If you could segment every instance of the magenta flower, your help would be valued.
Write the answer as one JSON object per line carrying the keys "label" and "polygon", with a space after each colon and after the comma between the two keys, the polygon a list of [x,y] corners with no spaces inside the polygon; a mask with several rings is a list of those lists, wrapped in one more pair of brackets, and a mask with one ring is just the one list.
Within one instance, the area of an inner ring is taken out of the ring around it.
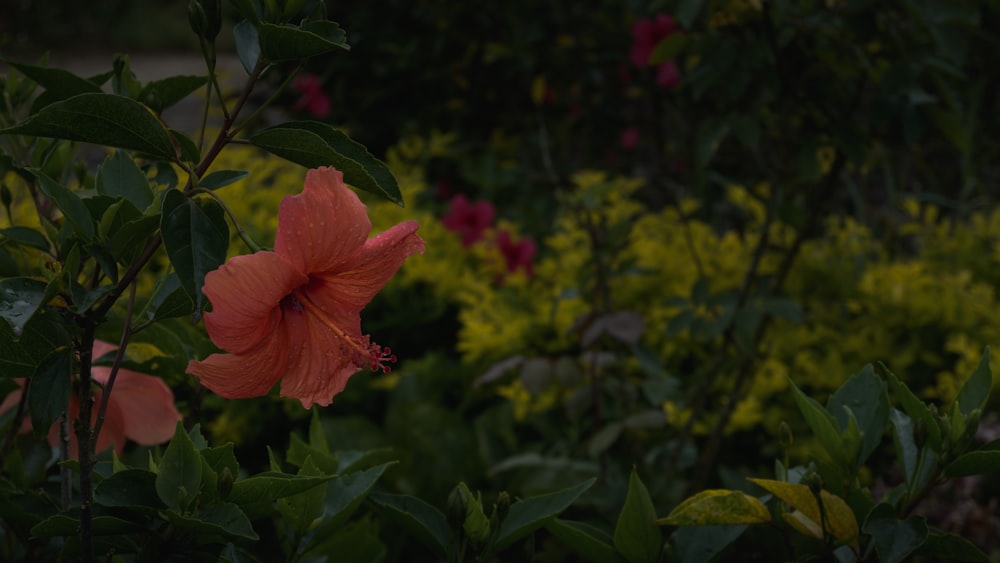
{"label": "magenta flower", "polygon": [[636,127],[629,127],[622,132],[620,139],[621,147],[627,150],[634,150],[638,144],[640,137],[640,133]]}
{"label": "magenta flower", "polygon": [[442,218],[443,225],[448,229],[461,235],[463,246],[468,246],[483,238],[484,232],[492,225],[495,214],[495,207],[489,202],[480,200],[471,205],[463,194],[459,194],[451,200],[449,213]]}
{"label": "magenta flower", "polygon": [[512,273],[522,268],[524,272],[529,277],[533,275],[533,259],[536,253],[537,249],[536,243],[531,238],[525,237],[515,244],[512,239],[510,232],[506,230],[500,230],[497,235],[497,244],[500,251],[504,258],[507,271]]}
{"label": "magenta flower", "polygon": [[323,91],[320,77],[314,74],[308,73],[304,73],[294,77],[293,84],[300,94],[300,98],[293,104],[292,109],[296,111],[300,111],[304,110],[313,116],[319,118],[327,117],[331,111],[331,101],[328,95]]}
{"label": "magenta flower", "polygon": [[[667,14],[658,14],[655,19],[636,21],[632,28],[633,42],[630,53],[632,64],[639,68],[645,68],[649,66],[652,53],[662,40],[680,31],[674,19]],[[656,65],[656,83],[660,86],[667,89],[675,88],[680,82],[679,69],[674,61],[666,61]]]}

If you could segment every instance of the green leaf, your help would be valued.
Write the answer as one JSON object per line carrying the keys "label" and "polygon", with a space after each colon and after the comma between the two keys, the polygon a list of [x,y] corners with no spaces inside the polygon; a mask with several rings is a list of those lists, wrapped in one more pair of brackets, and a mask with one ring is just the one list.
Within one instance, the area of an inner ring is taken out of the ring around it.
{"label": "green leaf", "polygon": [[490,520],[486,515],[482,504],[480,495],[474,495],[464,482],[460,482],[456,489],[463,498],[466,509],[462,526],[464,532],[466,536],[478,544],[487,539],[490,533]]}
{"label": "green leaf", "polygon": [[624,561],[610,542],[611,538],[603,538],[602,531],[584,523],[553,518],[545,524],[545,529],[562,542],[564,546],[570,548],[579,556],[593,563],[620,563]]}
{"label": "green leaf", "polygon": [[239,474],[239,465],[234,453],[234,444],[230,442],[220,446],[207,448],[200,450],[200,454],[208,463],[211,468],[217,473],[222,473],[223,469],[229,469],[231,475],[235,476]]}
{"label": "green leaf", "polygon": [[[71,342],[70,336],[59,315],[41,308],[23,326],[22,332],[19,336],[7,322],[0,322],[0,377],[33,377],[37,367],[52,351],[61,346],[69,346]],[[1,288],[4,282],[0,282]]]}
{"label": "green leaf", "polygon": [[941,432],[935,416],[924,402],[919,399],[899,378],[884,365],[880,363],[877,367],[886,379],[893,394],[900,402],[904,410],[914,422],[916,433],[925,433],[927,437],[927,443],[934,451],[941,452],[943,447]]}
{"label": "green leaf", "polygon": [[154,511],[164,507],[156,490],[157,475],[150,471],[141,469],[128,469],[118,472],[104,479],[94,490],[95,500],[98,504],[108,507],[133,508],[142,508]]}
{"label": "green leaf", "polygon": [[173,160],[177,157],[174,145],[163,123],[142,104],[134,100],[117,95],[100,93],[87,93],[74,96],[62,101],[50,104],[22,123],[0,130],[0,134],[13,133],[70,140],[135,150],[157,157]]}
{"label": "green leaf", "polygon": [[159,80],[151,81],[145,85],[139,95],[138,99],[158,113],[174,105],[188,96],[207,83],[207,76],[172,76]]}
{"label": "green leaf", "polygon": [[221,170],[206,175],[198,182],[198,187],[210,190],[215,190],[233,183],[240,180],[250,174],[246,171],[228,170]]}
{"label": "green leaf", "polygon": [[388,167],[369,153],[364,146],[352,140],[343,132],[327,124],[311,121],[288,122],[263,130],[250,138],[251,143],[276,155],[309,168],[332,166],[343,172],[345,182],[357,188],[382,196],[402,206],[403,202],[397,182]]}
{"label": "green leaf", "polygon": [[134,160],[121,150],[116,150],[113,155],[104,161],[98,170],[96,178],[96,188],[98,193],[116,198],[124,198],[141,211],[146,210],[153,201],[153,194],[146,175],[136,164]]}
{"label": "green leaf", "polygon": [[841,466],[852,466],[857,459],[844,450],[842,438],[836,421],[830,413],[817,402],[803,393],[789,377],[789,384],[792,390],[796,403],[812,432],[820,441],[832,459]]}
{"label": "green leaf", "polygon": [[170,128],[169,132],[177,143],[180,159],[190,163],[195,163],[201,160],[201,155],[197,145],[190,137],[183,133]]}
{"label": "green leaf", "polygon": [[547,521],[560,513],[568,507],[582,494],[592,486],[596,479],[592,478],[580,484],[554,493],[532,497],[513,503],[507,516],[504,520],[492,551],[499,551],[544,525]]}
{"label": "green leaf", "polygon": [[975,475],[993,475],[1000,474],[1000,440],[995,440],[975,450],[960,455],[953,461],[945,467],[944,472],[946,477],[953,478]]}
{"label": "green leaf", "polygon": [[405,495],[394,495],[378,492],[372,492],[368,497],[371,502],[381,509],[384,515],[412,535],[421,543],[430,549],[439,557],[446,558],[451,538],[451,530],[443,513],[433,506],[418,498]]}
{"label": "green leaf", "polygon": [[11,67],[15,68],[29,78],[45,88],[46,92],[33,105],[33,113],[45,105],[80,94],[89,93],[96,93],[101,91],[99,85],[63,69],[6,61]]}
{"label": "green leaf", "polygon": [[665,517],[654,521],[659,525],[682,526],[730,525],[766,523],[771,521],[771,514],[760,500],[741,491],[708,489],[700,492],[684,500]]}
{"label": "green leaf", "polygon": [[306,443],[297,435],[290,435],[290,443],[286,455],[287,462],[300,468],[307,458],[312,458],[313,462],[327,473],[332,474],[336,474],[339,464],[336,455],[329,453],[328,447],[324,447],[327,451],[310,445]]}
{"label": "green leaf", "polygon": [[365,500],[375,484],[387,468],[395,461],[347,475],[341,475],[328,482],[326,496],[323,503],[324,517],[323,522],[311,537],[310,541],[306,548],[307,551],[317,547],[344,525]]}
{"label": "green leaf", "polygon": [[307,22],[302,28],[289,24],[280,25],[262,22],[257,28],[261,52],[265,58],[272,61],[297,60],[323,54],[340,49],[349,50],[349,46],[346,42],[346,33],[334,22],[323,20]]}
{"label": "green leaf", "polygon": [[[824,490],[820,490],[818,496],[807,485],[770,480],[750,478],[748,480],[781,499],[795,510],[784,515],[791,526],[800,532],[804,531],[802,526],[822,532],[819,537],[830,535],[840,543],[856,545],[858,538],[858,524],[853,512],[843,499]],[[821,510],[820,501],[824,504]]]}
{"label": "green leaf", "polygon": [[680,563],[701,563],[709,561],[714,561],[716,556],[721,553],[741,536],[749,526],[745,525],[726,525],[724,526],[696,526],[679,528],[671,535],[670,540],[673,546],[673,556],[671,560]]}
{"label": "green leaf", "polygon": [[988,400],[992,386],[992,378],[990,366],[990,351],[987,346],[983,352],[980,362],[963,386],[956,399],[956,403],[963,414],[968,417],[974,410],[982,410]]}
{"label": "green leaf", "polygon": [[[79,532],[80,521],[79,517],[74,517],[64,514],[57,514],[46,519],[31,528],[31,537],[36,538],[49,538],[67,536],[76,536]],[[113,516],[95,516],[92,520],[92,533],[97,536],[135,533],[143,531],[143,525]]]}
{"label": "green leaf", "polygon": [[85,241],[93,241],[95,234],[95,223],[87,207],[76,193],[37,170],[30,170],[39,180],[38,186],[42,191],[64,214],[78,236]]}
{"label": "green leaf", "polygon": [[855,468],[860,467],[881,442],[889,416],[890,407],[885,383],[874,375],[873,367],[869,364],[864,367],[862,371],[849,379],[829,398],[827,409],[837,421],[841,430],[845,430],[849,423],[849,418],[845,409],[849,409],[857,422],[858,428],[862,434],[858,458],[854,460]]}
{"label": "green leaf", "polygon": [[225,262],[229,241],[229,232],[221,209],[215,201],[207,200],[204,207],[184,196],[180,191],[172,190],[164,197],[161,219],[161,229],[166,252],[180,280],[182,286],[194,302],[197,310],[201,309],[206,301],[202,291],[205,275]]}
{"label": "green leaf", "polygon": [[178,421],[174,435],[167,447],[159,464],[155,485],[158,496],[168,507],[182,511],[187,509],[189,503],[193,501],[197,492],[200,488],[202,477],[202,459],[181,422]]}
{"label": "green leaf", "polygon": [[61,413],[67,410],[71,391],[71,383],[73,352],[70,347],[60,347],[49,354],[37,367],[34,375],[31,379],[28,397],[28,405],[34,434],[39,437],[46,436],[54,422],[58,419]]}
{"label": "green leaf", "polygon": [[[279,512],[291,528],[296,537],[302,537],[311,527],[314,520],[320,516],[326,494],[326,482],[316,488],[308,490],[302,493],[281,498],[276,501],[276,506]],[[297,473],[300,476],[324,476],[324,472],[311,462],[311,458],[307,458]]]}
{"label": "green leaf", "polygon": [[902,466],[904,480],[909,484],[913,483],[916,477],[919,449],[914,440],[912,419],[903,412],[893,408],[890,415],[893,428],[893,438],[898,460]]}
{"label": "green leaf", "polygon": [[175,273],[170,273],[151,298],[151,308],[148,313],[149,320],[158,320],[166,318],[179,317],[190,315],[194,310],[194,305],[186,290],[180,286],[180,281]]}
{"label": "green leaf", "polygon": [[617,521],[614,533],[614,547],[631,563],[652,563],[656,561],[662,549],[662,539],[659,528],[655,526],[656,512],[647,489],[633,467],[624,504]]}
{"label": "green leaf", "polygon": [[229,497],[230,501],[240,505],[246,505],[259,502],[269,502],[282,498],[301,493],[324,484],[336,476],[331,475],[315,476],[299,476],[269,471],[235,482]]}
{"label": "green leaf", "polygon": [[243,20],[236,24],[233,29],[236,51],[244,68],[248,74],[252,74],[260,59],[261,52],[258,32],[255,26],[247,20]]}
{"label": "green leaf", "polygon": [[[324,538],[322,542],[313,548],[305,550],[301,561],[335,561],[339,563],[368,563],[385,561],[388,550],[381,540],[379,532],[380,522],[370,514],[366,514],[361,518],[350,522],[340,527]],[[401,559],[410,560],[410,553],[408,549],[402,554]],[[396,560],[401,558],[398,554]]]}
{"label": "green leaf", "polygon": [[900,520],[896,517],[895,510],[890,504],[881,503],[868,515],[862,531],[872,536],[881,563],[896,563],[903,561],[925,541],[928,535],[928,529],[924,516],[914,516],[904,520]]}
{"label": "green leaf", "polygon": [[49,252],[50,248],[50,244],[43,234],[34,229],[26,227],[16,226],[0,229],[0,234],[5,240],[9,240],[19,244],[35,248],[44,252]]}
{"label": "green leaf", "polygon": [[0,280],[0,315],[8,324],[16,337],[20,337],[26,324],[34,316],[36,312],[44,303],[46,283],[28,277],[17,277]]}
{"label": "green leaf", "polygon": [[192,516],[187,516],[171,510],[164,511],[171,524],[180,530],[201,535],[222,535],[256,541],[259,537],[254,530],[247,516],[239,506],[226,502],[214,504]]}
{"label": "green leaf", "polygon": [[914,555],[922,557],[922,560],[933,561],[968,562],[987,563],[991,561],[990,557],[968,540],[957,535],[935,531],[930,531],[925,541],[916,551]]}

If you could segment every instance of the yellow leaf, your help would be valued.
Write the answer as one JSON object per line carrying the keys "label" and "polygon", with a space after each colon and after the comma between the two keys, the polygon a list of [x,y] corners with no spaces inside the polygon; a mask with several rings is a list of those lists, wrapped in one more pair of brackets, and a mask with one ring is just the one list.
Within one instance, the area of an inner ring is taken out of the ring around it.
{"label": "yellow leaf", "polygon": [[765,523],[771,521],[770,512],[758,499],[738,491],[713,489],[703,491],[685,500],[672,511],[667,517],[655,520],[655,524],[678,526],[720,525],[731,525]]}
{"label": "yellow leaf", "polygon": [[[819,491],[823,506],[822,514],[816,497],[808,486],[779,481],[749,478],[751,482],[772,493],[797,511],[786,515],[786,520],[795,530],[816,538],[820,528],[819,522],[825,519],[823,530],[841,544],[857,545],[859,531],[858,524],[853,512],[843,499],[824,490]],[[811,526],[807,520],[812,522]]]}

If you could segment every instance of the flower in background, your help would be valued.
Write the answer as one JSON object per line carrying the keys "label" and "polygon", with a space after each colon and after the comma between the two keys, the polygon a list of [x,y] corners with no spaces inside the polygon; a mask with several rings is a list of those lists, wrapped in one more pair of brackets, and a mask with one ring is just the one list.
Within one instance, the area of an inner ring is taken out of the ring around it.
{"label": "flower in background", "polygon": [[471,204],[463,194],[459,194],[451,200],[449,213],[442,218],[443,225],[448,229],[461,235],[463,246],[468,246],[483,238],[485,231],[492,225],[495,214],[495,207],[489,201],[478,201]]}
{"label": "flower in background", "polygon": [[343,174],[329,166],[308,171],[302,194],[285,197],[280,204],[275,249],[236,257],[207,275],[203,290],[214,308],[205,315],[206,330],[214,343],[229,354],[214,354],[202,361],[190,361],[187,371],[199,378],[204,386],[225,398],[245,398],[263,396],[281,379],[281,396],[298,398],[305,409],[314,404],[325,406],[344,388],[350,376],[364,368],[389,373],[388,363],[395,361],[390,349],[379,346],[361,332],[360,312],[411,254],[424,252],[424,242],[416,233],[418,226],[414,220],[401,223],[370,239],[371,224],[364,204],[343,182]]}
{"label": "flower in background", "polygon": [[533,260],[537,250],[537,245],[533,239],[526,237],[522,238],[518,243],[513,242],[510,232],[506,230],[500,230],[497,234],[497,244],[500,251],[504,258],[507,271],[511,273],[515,272],[519,269],[523,270],[525,275],[529,277],[533,275]]}
{"label": "flower in background", "polygon": [[627,150],[634,150],[638,144],[640,137],[639,130],[635,127],[629,127],[622,132],[620,139],[621,147]]}
{"label": "flower in background", "polygon": [[292,109],[296,111],[305,111],[315,117],[320,118],[327,117],[331,111],[331,101],[328,95],[323,91],[320,77],[314,74],[308,73],[304,73],[295,77],[293,81],[293,85],[300,94],[300,98],[293,104]]}
{"label": "flower in background", "polygon": [[[630,53],[632,64],[639,68],[645,68],[649,66],[652,53],[662,40],[680,31],[674,19],[667,14],[659,14],[653,19],[636,21],[632,28],[633,42]],[[675,88],[680,82],[679,69],[674,61],[666,61],[657,65],[656,72],[656,81],[659,86],[669,89]]]}
{"label": "flower in background", "polygon": [[[174,395],[168,386],[159,378],[125,369],[119,369],[105,414],[105,418],[97,443],[96,451],[101,452],[113,446],[116,452],[121,453],[127,439],[146,446],[157,445],[170,440],[181,417],[174,405]],[[91,374],[94,381],[102,386],[107,384],[111,371],[109,366],[93,366]],[[115,345],[95,339],[92,357],[98,358],[117,349]],[[4,412],[15,406],[19,402],[22,392],[18,390],[10,393],[0,405],[0,412]],[[79,399],[75,393],[69,399],[68,414],[71,421],[79,417]],[[103,399],[103,388],[94,391],[94,406],[92,410],[92,424],[97,420],[98,408]],[[58,447],[60,440],[59,424],[54,424],[48,433],[48,441],[54,447]],[[75,433],[70,430],[70,458],[79,456]],[[32,429],[30,419],[26,417],[19,432],[28,432]],[[18,383],[23,385],[23,380],[18,379]]]}

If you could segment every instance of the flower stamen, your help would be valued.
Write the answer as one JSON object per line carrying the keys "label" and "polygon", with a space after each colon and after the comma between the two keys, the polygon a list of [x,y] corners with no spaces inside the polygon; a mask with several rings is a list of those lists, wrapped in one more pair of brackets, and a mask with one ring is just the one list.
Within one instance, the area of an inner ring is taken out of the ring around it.
{"label": "flower stamen", "polygon": [[332,332],[354,352],[354,360],[356,364],[367,364],[372,372],[390,373],[391,368],[388,364],[394,363],[397,359],[389,347],[382,347],[369,341],[369,335],[363,335],[361,339],[356,339],[347,334],[327,317],[324,310],[310,299],[307,293],[296,289],[287,299],[291,299],[294,303],[309,313]]}

